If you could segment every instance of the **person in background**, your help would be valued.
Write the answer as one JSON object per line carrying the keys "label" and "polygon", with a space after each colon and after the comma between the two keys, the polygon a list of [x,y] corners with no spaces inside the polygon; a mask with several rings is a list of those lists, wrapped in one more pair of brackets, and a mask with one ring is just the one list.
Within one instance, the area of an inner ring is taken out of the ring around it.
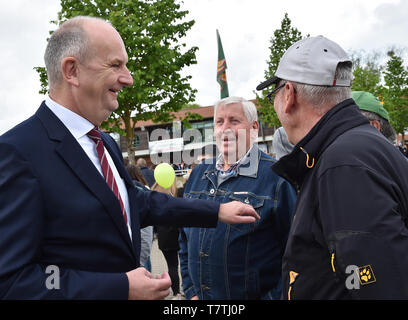
{"label": "person in background", "polygon": [[[141,239],[140,264],[140,265],[145,267],[150,273],[152,269],[151,264],[150,255],[152,247],[153,239],[153,226],[148,226],[140,229]],[[131,178],[134,183],[136,188],[137,188],[141,191],[149,191],[150,189],[147,182],[138,166],[131,164],[127,164],[126,168],[129,173]]]}
{"label": "person in background", "polygon": [[147,166],[146,160],[142,158],[139,158],[136,163],[136,165],[140,168],[141,172],[145,178],[148,183],[149,188],[151,188],[155,182],[154,174],[153,170],[152,170],[149,168]]}
{"label": "person in background", "polygon": [[176,184],[176,197],[182,198],[184,193],[184,182],[183,184],[184,178],[182,177],[181,179],[177,179],[177,177],[175,182]]}
{"label": "person in background", "polygon": [[[168,271],[172,282],[171,286],[173,294],[173,299],[178,300],[182,299],[182,295],[180,293],[179,263],[178,255],[179,245],[178,243],[179,231],[177,227],[167,226],[157,226],[157,231],[158,247],[162,252],[165,258],[168,267]],[[152,190],[165,193],[177,198],[177,193],[176,180],[168,190],[162,187],[156,183],[152,186]]]}
{"label": "person in background", "polygon": [[363,115],[369,120],[371,125],[373,126],[387,138],[391,143],[395,145],[396,141],[396,135],[395,131],[391,125],[389,121],[389,115],[387,111],[383,106],[379,100],[372,94],[368,92],[360,91],[352,91],[352,98],[359,107]]}
{"label": "person in background", "polygon": [[183,178],[184,184],[186,183],[192,170],[200,163],[204,161],[206,161],[206,159],[210,159],[219,154],[217,147],[215,144],[212,144],[202,147],[201,152],[197,157],[195,161],[191,164],[187,174],[183,175]]}
{"label": "person in background", "polygon": [[292,224],[283,260],[283,299],[408,299],[408,231],[407,227],[408,207],[408,163],[403,156],[377,129],[372,126],[351,97],[352,63],[346,52],[336,43],[322,36],[304,38],[292,45],[282,56],[275,75],[258,86],[256,90],[262,90],[271,85],[275,86],[268,96],[287,135],[294,148],[292,152],[275,163],[272,168],[277,174],[286,179],[299,191]]}
{"label": "person in background", "polygon": [[408,157],[408,147],[406,143],[402,146],[404,147],[399,147],[400,151],[407,157]]}
{"label": "person in background", "polygon": [[191,173],[185,188],[184,197],[191,199],[207,199],[220,204],[234,199],[249,204],[255,208],[262,218],[254,224],[233,226],[229,224],[219,223],[215,229],[193,228],[181,228],[179,237],[180,247],[179,251],[183,290],[187,299],[210,300],[279,299],[281,294],[281,262],[290,226],[291,216],[296,199],[295,192],[288,182],[276,175],[269,167],[276,161],[260,150],[255,143],[258,133],[257,111],[255,105],[251,102],[239,97],[228,97],[217,102],[214,109],[214,134],[220,154],[217,158],[208,159],[197,165]]}
{"label": "person in background", "polygon": [[282,157],[288,154],[292,151],[294,146],[289,142],[285,131],[283,127],[279,127],[275,132],[273,136],[273,148],[276,160],[277,159],[278,160]]}

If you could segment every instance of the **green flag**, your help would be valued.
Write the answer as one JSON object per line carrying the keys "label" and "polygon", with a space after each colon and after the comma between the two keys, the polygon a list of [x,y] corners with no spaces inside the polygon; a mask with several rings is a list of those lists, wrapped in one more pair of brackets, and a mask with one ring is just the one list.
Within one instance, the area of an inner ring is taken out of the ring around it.
{"label": "green flag", "polygon": [[225,98],[229,96],[227,80],[226,76],[226,72],[227,66],[225,58],[221,41],[220,36],[218,30],[216,32],[217,34],[218,50],[218,54],[217,75],[217,81],[220,85],[221,86],[220,91],[221,99]]}

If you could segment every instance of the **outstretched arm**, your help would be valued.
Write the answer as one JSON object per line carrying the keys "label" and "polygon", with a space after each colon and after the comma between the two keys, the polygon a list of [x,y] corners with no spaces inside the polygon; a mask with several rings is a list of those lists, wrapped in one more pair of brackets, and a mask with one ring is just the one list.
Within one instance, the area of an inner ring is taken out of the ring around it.
{"label": "outstretched arm", "polygon": [[252,223],[260,219],[260,217],[252,206],[243,203],[238,201],[234,201],[230,202],[221,204],[219,209],[218,216],[218,220],[225,223],[230,224],[235,224]]}

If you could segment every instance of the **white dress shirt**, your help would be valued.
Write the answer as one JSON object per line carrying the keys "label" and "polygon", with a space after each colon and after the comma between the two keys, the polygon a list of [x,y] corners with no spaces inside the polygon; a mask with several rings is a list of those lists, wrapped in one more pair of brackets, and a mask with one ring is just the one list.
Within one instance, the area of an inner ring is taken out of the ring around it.
{"label": "white dress shirt", "polygon": [[[47,96],[45,102],[47,106],[59,119],[66,127],[77,141],[105,180],[96,149],[96,144],[86,134],[95,127],[94,125],[84,118],[59,104]],[[118,188],[121,197],[126,211],[128,222],[128,228],[130,237],[132,240],[132,233],[130,227],[130,211],[128,193],[124,182],[119,174],[115,165],[109,153],[105,147],[105,154],[114,175]]]}

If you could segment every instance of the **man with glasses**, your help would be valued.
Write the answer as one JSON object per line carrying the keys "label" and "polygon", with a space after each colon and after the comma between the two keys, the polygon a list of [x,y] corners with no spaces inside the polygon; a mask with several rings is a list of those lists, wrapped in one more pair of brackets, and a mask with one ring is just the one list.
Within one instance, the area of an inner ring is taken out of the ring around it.
{"label": "man with glasses", "polygon": [[337,44],[321,35],[300,40],[289,48],[282,57],[274,77],[259,85],[256,89],[261,90],[271,85],[276,86],[269,96],[291,143],[295,145],[292,152],[271,167],[275,172],[290,182],[299,192],[290,233],[283,260],[283,299],[403,299],[408,298],[408,243],[408,232],[406,225],[408,206],[408,165],[402,154],[377,131],[361,113],[351,96],[352,64],[345,51]]}
{"label": "man with glasses", "polygon": [[214,136],[220,153],[216,158],[208,159],[193,169],[185,188],[184,197],[194,199],[207,199],[217,203],[228,202],[233,199],[252,205],[262,217],[258,222],[246,225],[232,225],[219,222],[216,228],[211,229],[201,228],[183,228],[180,232],[180,266],[184,292],[187,299],[212,300],[279,299],[281,295],[281,263],[296,197],[295,193],[289,183],[275,174],[269,167],[276,161],[260,150],[255,142],[258,135],[257,109],[253,103],[239,97],[229,97],[216,102],[214,109]]}
{"label": "man with glasses", "polygon": [[286,84],[287,83],[282,81],[282,84],[278,85],[276,85],[274,89],[267,95],[267,97],[269,101],[269,102],[273,104],[274,103],[274,99],[277,92],[286,85]]}

